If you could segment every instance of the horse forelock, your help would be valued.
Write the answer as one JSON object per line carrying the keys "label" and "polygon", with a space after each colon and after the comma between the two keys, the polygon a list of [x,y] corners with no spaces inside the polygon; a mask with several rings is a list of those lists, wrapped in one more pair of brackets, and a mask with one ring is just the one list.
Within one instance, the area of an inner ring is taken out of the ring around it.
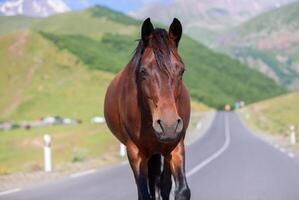
{"label": "horse forelock", "polygon": [[170,76],[174,75],[175,69],[175,68],[171,62],[171,55],[172,53],[175,57],[175,58],[182,62],[179,56],[175,51],[175,46],[171,43],[169,39],[168,32],[164,29],[156,28],[153,33],[153,36],[150,41],[148,47],[145,46],[142,40],[139,40],[139,42],[135,50],[135,51],[134,55],[132,59],[132,63],[135,67],[137,71],[138,70],[141,63],[141,59],[143,54],[144,53],[146,48],[151,48],[154,54],[155,60],[160,70],[166,73]]}

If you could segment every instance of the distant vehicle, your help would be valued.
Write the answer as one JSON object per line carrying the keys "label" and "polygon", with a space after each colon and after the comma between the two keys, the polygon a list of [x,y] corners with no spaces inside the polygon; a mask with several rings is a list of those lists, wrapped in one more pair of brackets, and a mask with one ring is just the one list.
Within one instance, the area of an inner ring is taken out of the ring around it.
{"label": "distant vehicle", "polygon": [[69,125],[74,124],[78,124],[78,120],[69,118],[64,118],[63,120],[63,124],[68,124]]}
{"label": "distant vehicle", "polygon": [[0,122],[0,130],[8,130],[12,128],[12,127],[16,125],[14,122]]}
{"label": "distant vehicle", "polygon": [[91,119],[91,123],[96,124],[105,123],[105,118],[100,116],[96,116]]}
{"label": "distant vehicle", "polygon": [[235,101],[234,108],[237,109],[241,108],[241,104],[240,101],[237,101],[236,103]]}
{"label": "distant vehicle", "polygon": [[229,104],[225,104],[224,109],[226,111],[230,111],[231,110],[231,106]]}
{"label": "distant vehicle", "polygon": [[78,120],[69,118],[64,118],[60,116],[50,116],[42,118],[42,123],[47,125],[60,124],[68,124],[66,125],[73,124],[77,124],[78,122]]}
{"label": "distant vehicle", "polygon": [[242,109],[245,105],[245,102],[243,101],[240,102],[240,106]]}
{"label": "distant vehicle", "polygon": [[55,117],[51,116],[46,117],[42,118],[42,122],[45,124],[54,124],[55,122]]}

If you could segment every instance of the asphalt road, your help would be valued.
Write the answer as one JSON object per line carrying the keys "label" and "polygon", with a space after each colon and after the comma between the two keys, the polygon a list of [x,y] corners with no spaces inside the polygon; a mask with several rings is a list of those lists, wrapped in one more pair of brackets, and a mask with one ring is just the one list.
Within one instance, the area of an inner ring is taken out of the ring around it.
{"label": "asphalt road", "polygon": [[[299,200],[299,161],[295,158],[284,149],[277,149],[273,146],[261,140],[251,133],[249,129],[242,123],[237,114],[230,112],[218,112],[211,126],[206,134],[200,139],[187,147],[187,173],[189,185],[191,189],[191,195],[193,200]],[[128,164],[124,163],[122,164],[108,167],[104,169],[89,171],[82,174],[78,174],[52,183],[32,188],[1,195],[0,199],[12,200],[112,200],[137,199],[136,194],[136,188],[134,183],[133,176]]]}

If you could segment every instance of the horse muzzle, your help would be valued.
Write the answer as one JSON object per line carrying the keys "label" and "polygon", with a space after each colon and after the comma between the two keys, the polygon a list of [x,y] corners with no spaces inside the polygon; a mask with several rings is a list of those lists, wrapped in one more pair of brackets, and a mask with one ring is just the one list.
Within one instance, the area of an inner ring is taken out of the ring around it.
{"label": "horse muzzle", "polygon": [[163,120],[163,118],[160,118],[153,120],[153,129],[154,129],[158,140],[165,143],[170,142],[176,141],[179,137],[183,129],[183,121],[180,117],[176,117],[172,120]]}

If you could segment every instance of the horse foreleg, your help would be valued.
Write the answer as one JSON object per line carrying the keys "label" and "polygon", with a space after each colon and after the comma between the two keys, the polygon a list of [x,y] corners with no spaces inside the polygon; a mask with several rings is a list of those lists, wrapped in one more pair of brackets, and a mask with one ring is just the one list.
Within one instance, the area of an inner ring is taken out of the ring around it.
{"label": "horse foreleg", "polygon": [[138,191],[138,199],[141,200],[151,200],[148,188],[148,165],[147,167],[148,158],[143,155],[135,144],[127,144],[127,153],[131,168],[132,168],[134,175]]}
{"label": "horse foreleg", "polygon": [[164,160],[164,164],[163,171],[161,177],[161,195],[163,200],[169,200],[169,197],[172,186],[171,173],[169,162],[165,158]]}
{"label": "horse foreleg", "polygon": [[175,200],[190,200],[191,193],[187,183],[185,172],[185,153],[184,144],[182,140],[177,146],[171,153],[171,154],[168,158],[170,165],[170,167],[172,174],[174,178],[175,186]]}
{"label": "horse foreleg", "polygon": [[161,155],[159,154],[155,154],[154,156],[153,154],[148,162],[148,171],[149,187],[151,196],[153,200],[160,200],[161,195],[160,194],[160,186],[161,168]]}

